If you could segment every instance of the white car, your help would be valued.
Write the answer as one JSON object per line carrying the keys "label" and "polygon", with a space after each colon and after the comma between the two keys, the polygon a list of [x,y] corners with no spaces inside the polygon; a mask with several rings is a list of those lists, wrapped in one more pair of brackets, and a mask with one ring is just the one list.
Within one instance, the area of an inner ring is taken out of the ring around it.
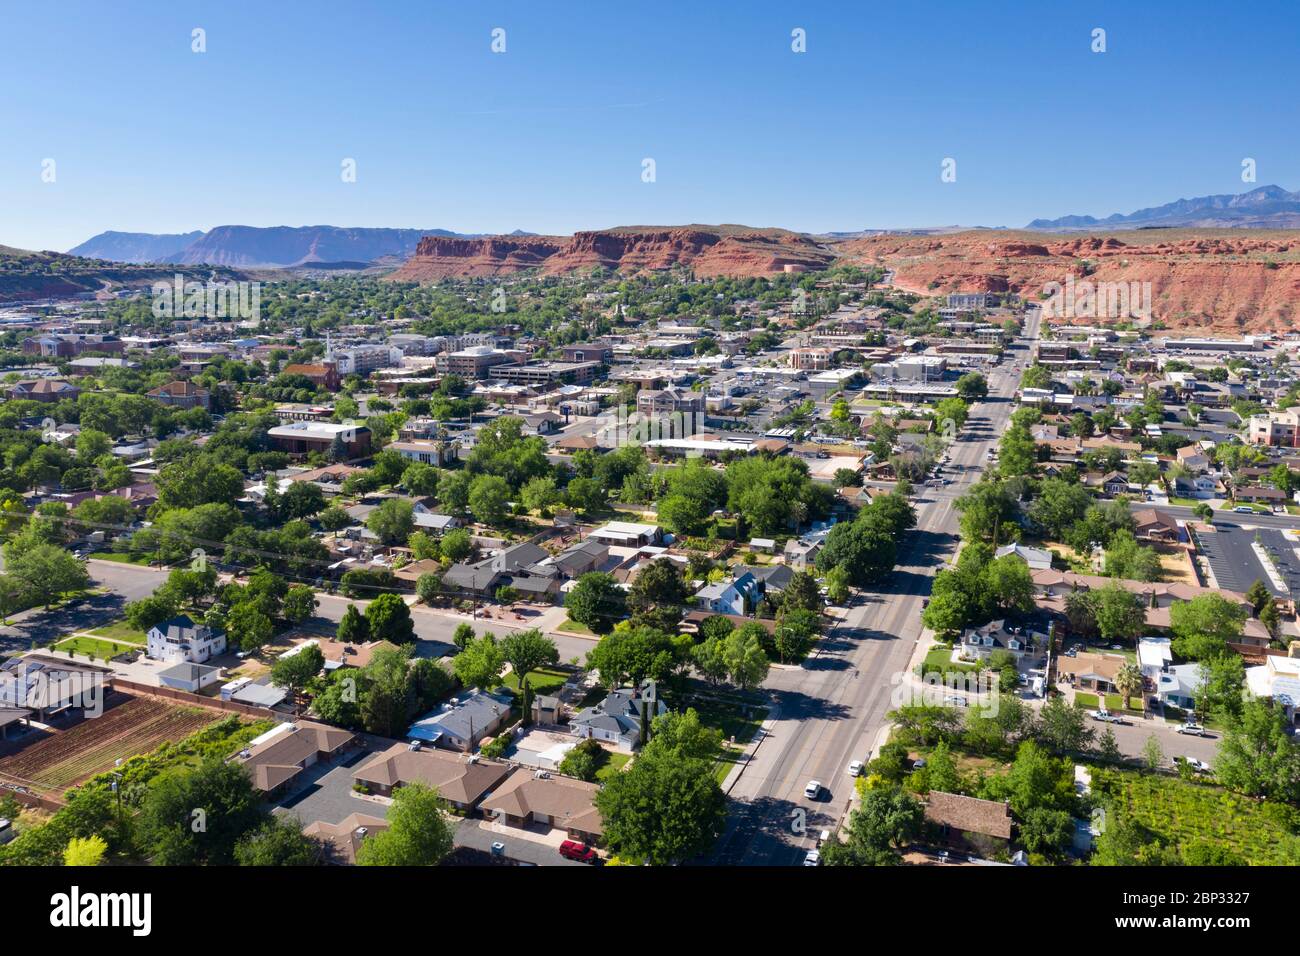
{"label": "white car", "polygon": [[804,859],[803,866],[810,866],[814,867],[820,865],[820,855],[819,850],[815,849],[807,851]]}
{"label": "white car", "polygon": [[864,768],[863,761],[855,760],[848,765],[848,775],[852,777],[859,777],[862,773]]}
{"label": "white car", "polygon": [[810,780],[804,788],[804,796],[810,799],[817,799],[821,794],[823,788],[821,782],[814,780]]}
{"label": "white car", "polygon": [[947,705],[957,707],[966,707],[968,703],[966,697],[956,696],[949,696],[944,698],[944,703]]}

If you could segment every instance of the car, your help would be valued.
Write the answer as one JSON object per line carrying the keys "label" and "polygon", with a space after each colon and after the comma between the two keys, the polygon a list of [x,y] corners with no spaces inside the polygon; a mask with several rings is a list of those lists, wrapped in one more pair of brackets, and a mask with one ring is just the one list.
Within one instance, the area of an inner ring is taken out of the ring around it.
{"label": "car", "polygon": [[807,851],[803,862],[803,866],[811,866],[815,867],[820,865],[820,855],[819,850],[815,849]]}
{"label": "car", "polygon": [[1093,710],[1089,712],[1089,716],[1096,721],[1109,723],[1111,722],[1115,722],[1116,718],[1112,714],[1107,711],[1101,710]]}
{"label": "car", "polygon": [[1245,514],[1251,514],[1255,513],[1253,508],[1245,506],[1237,506],[1232,509],[1234,513]]}
{"label": "car", "polygon": [[815,800],[820,797],[823,788],[821,782],[814,780],[810,780],[804,788],[804,793],[805,797]]}
{"label": "car", "polygon": [[962,696],[952,695],[944,698],[944,703],[947,705],[957,707],[966,707],[968,703],[966,698]]}
{"label": "car", "polygon": [[853,760],[848,766],[848,775],[852,777],[857,777],[862,774],[864,767],[863,762],[859,760]]}
{"label": "car", "polygon": [[1206,731],[1204,727],[1198,724],[1192,722],[1188,722],[1176,727],[1176,733],[1201,737],[1206,736]]}
{"label": "car", "polygon": [[912,768],[914,771],[924,769],[927,765],[926,759],[922,757],[918,757],[913,763]]}
{"label": "car", "polygon": [[594,864],[599,858],[595,850],[583,843],[577,841],[565,840],[559,846],[559,854],[567,859],[588,864]]}
{"label": "car", "polygon": [[1196,771],[1202,773],[1208,773],[1212,770],[1209,764],[1197,758],[1189,757],[1184,757],[1183,760]]}

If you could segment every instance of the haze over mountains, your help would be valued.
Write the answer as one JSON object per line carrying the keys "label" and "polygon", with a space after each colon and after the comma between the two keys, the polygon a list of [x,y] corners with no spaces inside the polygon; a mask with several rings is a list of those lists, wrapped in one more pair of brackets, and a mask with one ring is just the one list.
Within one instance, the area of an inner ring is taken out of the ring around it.
{"label": "haze over mountains", "polygon": [[128,263],[206,264],[250,268],[282,268],[317,263],[366,263],[386,257],[406,258],[413,254],[421,238],[428,236],[456,237],[461,234],[441,229],[350,228],[325,225],[298,227],[257,227],[225,224],[204,232],[170,235],[112,232],[104,232],[70,250],[71,254]]}
{"label": "haze over mountains", "polygon": [[1074,215],[1051,219],[1035,219],[1027,225],[1026,229],[1046,231],[1095,231],[1099,229],[1168,227],[1173,228],[1256,228],[1277,229],[1300,228],[1300,192],[1290,192],[1276,185],[1261,186],[1242,194],[1221,194],[1179,200],[1159,206],[1141,209],[1126,215],[1116,213],[1102,219],[1087,215]]}

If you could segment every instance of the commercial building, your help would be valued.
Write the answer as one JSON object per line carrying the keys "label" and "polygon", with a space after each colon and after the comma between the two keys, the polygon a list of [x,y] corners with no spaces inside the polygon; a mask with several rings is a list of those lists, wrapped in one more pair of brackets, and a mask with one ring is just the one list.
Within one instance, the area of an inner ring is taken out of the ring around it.
{"label": "commercial building", "polygon": [[268,429],[268,436],[274,443],[277,449],[296,455],[305,455],[315,451],[328,454],[336,441],[340,441],[348,458],[360,457],[369,453],[371,445],[371,434],[368,426],[354,423],[339,423],[311,421],[299,421]]}

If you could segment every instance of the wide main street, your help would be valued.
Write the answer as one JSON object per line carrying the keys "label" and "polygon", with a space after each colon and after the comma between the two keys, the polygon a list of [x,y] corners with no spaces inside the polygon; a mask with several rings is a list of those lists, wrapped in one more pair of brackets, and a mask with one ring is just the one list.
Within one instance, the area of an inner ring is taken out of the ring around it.
{"label": "wide main street", "polygon": [[[774,668],[765,686],[774,709],[763,739],[730,793],[732,804],[727,827],[712,862],[734,865],[791,865],[816,844],[816,833],[841,823],[854,788],[846,769],[851,760],[866,760],[881,733],[922,632],[921,610],[935,571],[950,561],[958,542],[958,514],[953,503],[981,476],[987,452],[999,439],[1012,410],[1019,375],[1006,365],[990,372],[988,399],[974,405],[959,438],[951,447],[950,483],[940,489],[925,487],[917,491],[917,525],[900,544],[897,568],[881,590],[850,606],[846,618],[820,641],[818,652],[798,668]],[[817,779],[829,793],[814,802],[804,796],[804,786]],[[1037,334],[1037,318],[1025,332],[1030,343]]]}

